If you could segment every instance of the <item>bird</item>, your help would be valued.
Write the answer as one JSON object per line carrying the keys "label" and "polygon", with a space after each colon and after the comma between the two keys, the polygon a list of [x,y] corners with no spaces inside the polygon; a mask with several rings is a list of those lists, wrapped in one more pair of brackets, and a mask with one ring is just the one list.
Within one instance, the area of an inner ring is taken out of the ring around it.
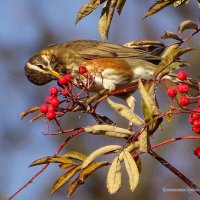
{"label": "bird", "polygon": [[91,88],[91,91],[97,92],[103,89],[106,89],[112,92],[119,89],[123,89],[127,87],[132,86],[140,79],[145,80],[152,80],[156,67],[161,60],[161,57],[150,51],[145,49],[136,48],[132,48],[112,43],[90,40],[74,40],[72,41],[68,41],[60,44],[50,45],[42,49],[27,61],[25,65],[25,75],[29,81],[36,85],[44,85],[66,74],[71,74],[75,81],[78,76],[78,68],[81,66],[85,66],[88,72],[94,78],[94,84]]}

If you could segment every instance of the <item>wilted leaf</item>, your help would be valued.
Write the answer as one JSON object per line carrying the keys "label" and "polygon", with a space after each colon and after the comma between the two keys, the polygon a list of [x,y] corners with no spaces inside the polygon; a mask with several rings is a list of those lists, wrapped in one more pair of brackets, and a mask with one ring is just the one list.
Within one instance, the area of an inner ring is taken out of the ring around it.
{"label": "wilted leaf", "polygon": [[117,9],[118,14],[120,15],[124,6],[124,5],[126,2],[126,0],[118,0],[117,3],[116,7]]}
{"label": "wilted leaf", "polygon": [[88,156],[80,152],[74,151],[70,151],[66,153],[61,156],[63,157],[75,159],[82,161],[84,161],[87,157]]}
{"label": "wilted leaf", "polygon": [[55,192],[70,180],[71,180],[71,179],[77,172],[81,170],[81,165],[77,165],[75,166],[67,172],[61,176],[59,178],[55,183],[52,188],[51,190],[51,194],[53,194]]}
{"label": "wilted leaf", "polygon": [[115,111],[117,113],[121,116],[125,118],[131,122],[135,125],[141,126],[140,125],[144,124],[143,118],[142,120],[138,115],[137,116],[134,112],[133,114],[132,111],[127,107],[121,104],[119,104],[115,102],[108,98],[107,100],[109,104]]}
{"label": "wilted leaf", "polygon": [[142,129],[142,132],[138,138],[140,146],[140,151],[143,152],[147,152],[147,131],[146,127],[143,131]]}
{"label": "wilted leaf", "polygon": [[174,39],[180,41],[182,41],[182,38],[181,38],[176,34],[172,32],[167,31],[160,37],[163,39]]}
{"label": "wilted leaf", "polygon": [[90,154],[83,163],[82,165],[82,169],[87,167],[91,162],[93,162],[94,159],[101,155],[109,153],[114,152],[121,149],[122,147],[118,145],[109,145],[98,149]]}
{"label": "wilted leaf", "polygon": [[127,173],[128,173],[129,178],[130,190],[133,192],[137,186],[139,181],[139,172],[137,167],[137,163],[136,165],[135,161],[129,152],[124,150],[123,152],[124,156],[124,161]]}
{"label": "wilted leaf", "polygon": [[45,115],[43,113],[39,113],[37,114],[28,121],[31,123],[36,120]]}
{"label": "wilted leaf", "polygon": [[20,114],[21,119],[23,119],[25,117],[29,114],[34,112],[40,109],[40,107],[38,106],[34,107],[28,109]]}
{"label": "wilted leaf", "polygon": [[65,163],[73,165],[74,164],[70,159],[63,157],[59,156],[55,156],[51,157],[47,156],[48,157],[44,157],[34,161],[34,162],[31,163],[30,167],[43,164],[54,163]]}
{"label": "wilted leaf", "polygon": [[95,162],[91,164],[86,168],[82,170],[80,174],[76,179],[76,180],[71,183],[68,189],[67,194],[68,197],[72,195],[72,194],[78,187],[79,186],[84,183],[87,177],[99,168],[105,166],[109,164],[107,161],[103,161],[105,162]]}
{"label": "wilted leaf", "polygon": [[150,7],[147,13],[146,13],[144,18],[145,18],[158,12],[164,8],[174,3],[176,0],[166,0],[162,1],[158,0],[160,1],[156,1],[156,3]]}
{"label": "wilted leaf", "polygon": [[120,160],[117,156],[113,161],[109,169],[107,177],[107,188],[109,193],[112,194],[116,193],[119,190],[121,186],[121,165]]}
{"label": "wilted leaf", "polygon": [[179,26],[177,32],[179,33],[177,34],[182,34],[185,30],[192,29],[198,30],[196,29],[198,29],[198,25],[190,20],[186,20],[182,22],[181,22]]}
{"label": "wilted leaf", "polygon": [[150,114],[154,116],[159,114],[160,113],[155,101],[156,100],[152,98],[148,93],[143,84],[141,80],[139,78],[138,87],[138,88],[140,92],[142,98],[150,113]]}
{"label": "wilted leaf", "polygon": [[88,15],[92,12],[101,4],[107,0],[91,0],[90,2],[83,5],[78,12],[76,20],[76,24],[82,19]]}
{"label": "wilted leaf", "polygon": [[123,138],[129,137],[129,136],[133,135],[133,132],[130,131],[126,129],[121,128],[111,125],[94,125],[90,126],[84,127],[85,132],[86,132],[94,134],[100,134],[114,137]]}

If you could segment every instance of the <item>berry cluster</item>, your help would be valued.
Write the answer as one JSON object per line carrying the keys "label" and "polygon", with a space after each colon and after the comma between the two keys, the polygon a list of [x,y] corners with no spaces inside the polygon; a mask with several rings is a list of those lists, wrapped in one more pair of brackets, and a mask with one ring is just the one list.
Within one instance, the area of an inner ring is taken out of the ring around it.
{"label": "berry cluster", "polygon": [[200,106],[199,108],[195,108],[192,112],[189,117],[189,121],[192,126],[192,131],[197,134],[200,134]]}
{"label": "berry cluster", "polygon": [[[172,98],[176,97],[177,93],[183,94],[179,99],[179,104],[182,106],[187,106],[190,102],[189,97],[186,95],[184,94],[187,94],[189,90],[189,86],[188,85],[184,83],[179,83],[181,84],[178,84],[177,88],[169,88],[167,91],[167,95]],[[183,81],[187,80],[187,73],[183,71],[181,71],[177,74],[177,78],[181,81]]]}
{"label": "berry cluster", "polygon": [[[74,100],[70,100],[73,101],[75,101],[75,96],[77,95],[73,95],[73,87],[72,82],[73,78],[71,74],[67,74],[59,78],[57,83],[58,85],[58,87],[52,86],[49,90],[49,95],[46,99],[45,101],[46,103],[41,105],[40,108],[40,112],[44,114],[45,115],[47,119],[52,120],[56,118],[56,115],[60,113],[61,114],[62,109],[59,107],[61,103],[61,102],[58,97],[60,95],[64,98],[65,98],[64,102],[70,101],[68,98],[70,97]],[[84,66],[80,66],[78,72],[81,75],[83,75],[87,73],[87,68]]]}

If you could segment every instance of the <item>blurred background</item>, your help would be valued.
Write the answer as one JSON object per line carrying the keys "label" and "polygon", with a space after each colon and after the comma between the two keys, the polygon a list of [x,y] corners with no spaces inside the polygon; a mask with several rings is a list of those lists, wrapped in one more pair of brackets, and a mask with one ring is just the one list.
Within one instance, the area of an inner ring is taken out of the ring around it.
{"label": "blurred background", "polygon": [[[46,131],[46,125],[41,119],[31,124],[28,122],[29,118],[20,119],[19,114],[27,108],[43,103],[49,88],[52,84],[42,87],[37,87],[28,82],[24,74],[24,66],[27,60],[40,49],[50,44],[60,43],[71,39],[91,39],[100,40],[97,25],[101,10],[98,9],[75,26],[76,13],[87,0],[66,0],[54,1],[44,0],[40,1],[24,0],[1,0],[0,5],[0,82],[1,86],[0,93],[0,200],[3,200],[24,185],[41,167],[27,168],[31,162],[41,157],[53,154],[66,136],[45,136],[40,133]],[[116,195],[109,195],[106,191],[106,175],[108,168],[102,168],[93,175],[69,198],[73,200],[83,199],[107,200],[116,199],[147,199],[151,200],[186,199],[194,200],[199,198],[195,192],[163,192],[163,188],[189,188],[184,183],[149,155],[142,155],[142,171],[139,186],[132,194],[129,189],[127,176],[124,170],[122,189]],[[137,0],[127,2],[120,17],[116,14],[113,20],[108,41],[121,44],[135,40],[159,40],[160,36],[167,30],[175,32],[180,22],[186,19],[197,21],[199,17],[199,11],[195,0],[186,6],[178,8],[169,7],[160,13],[146,19],[142,19],[148,8],[152,5],[153,1]],[[193,154],[193,148],[198,145],[197,141],[187,140],[167,145],[155,150],[198,185],[200,185],[200,179],[199,170],[200,162]],[[56,165],[50,167],[14,199],[19,200],[64,200],[66,195],[66,185],[51,197],[50,188],[56,180],[64,171],[59,170]],[[78,150],[87,153],[107,144],[119,144],[118,139],[110,139],[103,136],[97,137],[85,134],[70,142],[62,153],[68,150]],[[187,121],[188,116],[173,118],[173,123],[169,124],[152,139],[152,143],[155,144],[168,138],[184,135],[193,135]],[[192,68],[186,70],[190,75],[196,78],[199,74],[199,35],[190,40],[189,44],[195,47],[195,51],[187,54],[186,60],[190,61]],[[76,113],[67,116],[63,121],[63,126],[67,129],[94,123],[93,119]],[[99,112],[110,117],[121,126],[126,126],[125,121],[113,115],[107,104],[103,104]],[[163,109],[167,108],[169,102],[162,90],[158,100],[163,101]],[[136,111],[139,112],[139,106]],[[136,93],[136,97],[140,96]]]}

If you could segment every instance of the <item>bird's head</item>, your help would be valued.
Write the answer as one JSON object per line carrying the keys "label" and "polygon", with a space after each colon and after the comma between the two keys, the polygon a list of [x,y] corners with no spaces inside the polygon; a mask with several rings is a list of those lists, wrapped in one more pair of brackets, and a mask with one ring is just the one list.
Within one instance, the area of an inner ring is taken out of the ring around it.
{"label": "bird's head", "polygon": [[53,80],[55,80],[62,76],[62,75],[66,73],[66,69],[61,66],[58,64],[58,60],[56,56],[51,54],[38,54],[29,59],[25,66],[25,73],[29,81],[36,85],[43,85]]}

